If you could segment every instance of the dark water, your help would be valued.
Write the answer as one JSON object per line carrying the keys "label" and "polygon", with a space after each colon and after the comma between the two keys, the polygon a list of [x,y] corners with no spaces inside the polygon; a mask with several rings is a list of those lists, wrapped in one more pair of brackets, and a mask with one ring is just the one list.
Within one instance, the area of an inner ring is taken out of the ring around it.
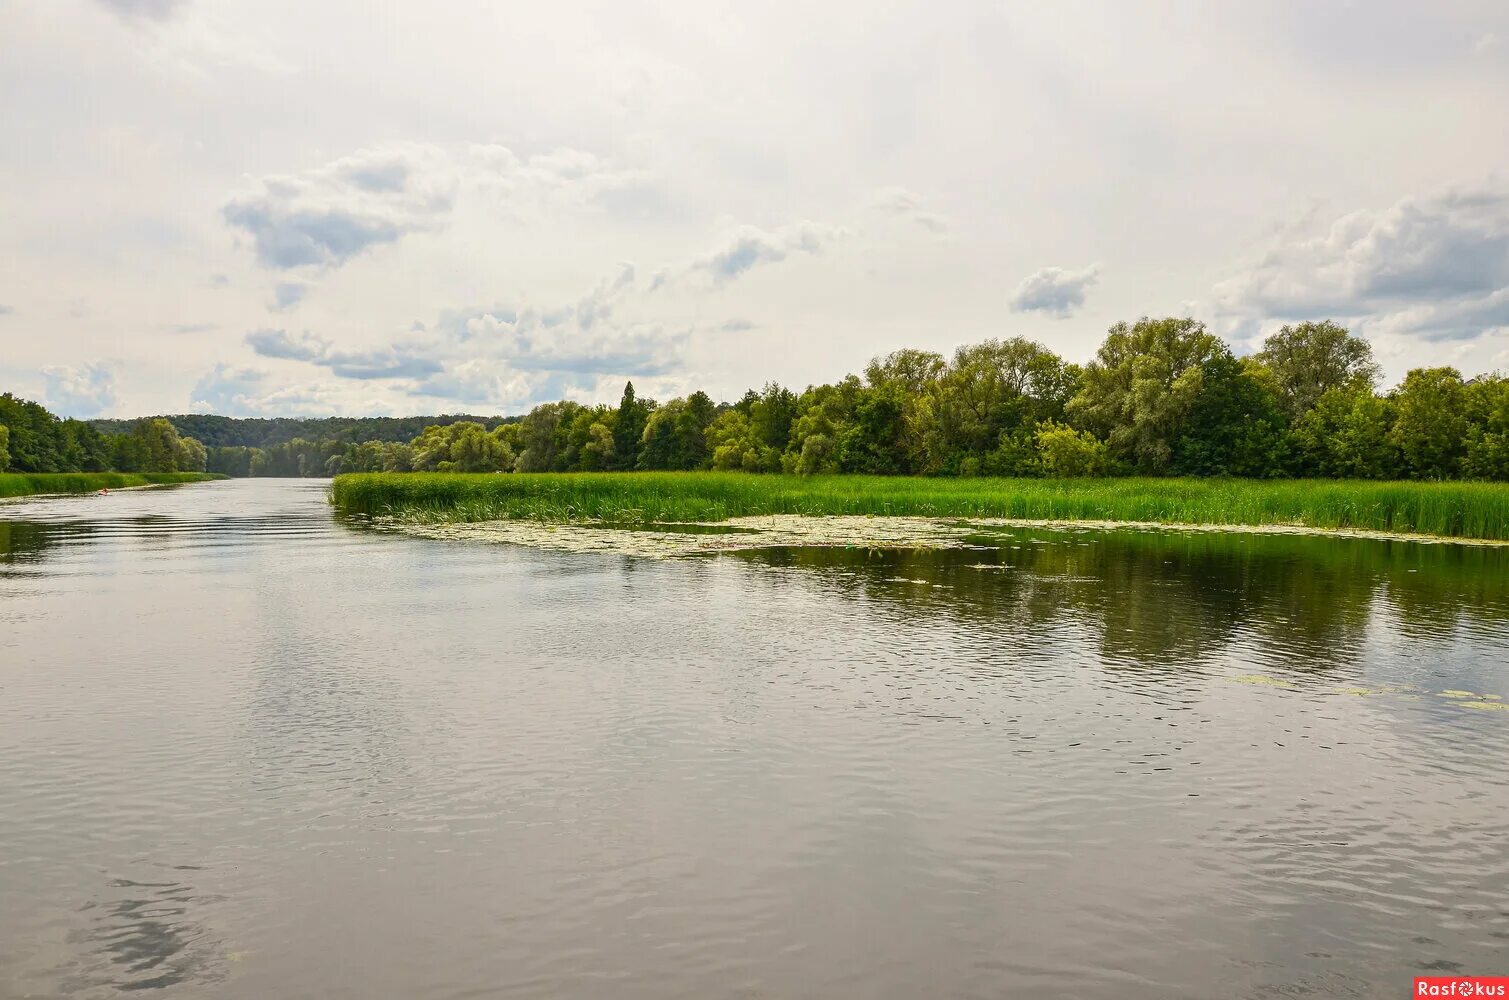
{"label": "dark water", "polygon": [[1122,997],[1405,996],[1416,973],[1509,971],[1509,711],[1509,551],[1367,541],[1117,532],[1003,532],[962,553],[791,551],[663,562],[409,539],[336,523],[316,482],[241,482],[0,506],[0,769],[0,996],[323,997]]}

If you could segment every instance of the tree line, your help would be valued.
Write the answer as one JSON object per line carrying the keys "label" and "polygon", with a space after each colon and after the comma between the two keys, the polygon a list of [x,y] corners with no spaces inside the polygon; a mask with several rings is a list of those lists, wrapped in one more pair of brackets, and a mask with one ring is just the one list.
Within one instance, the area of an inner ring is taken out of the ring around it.
{"label": "tree line", "polygon": [[[1116,324],[1087,364],[1069,363],[1041,344],[1018,337],[958,347],[951,356],[908,348],[872,360],[860,374],[797,391],[770,382],[735,401],[716,403],[703,391],[661,402],[639,397],[630,382],[616,406],[560,401],[539,405],[521,418],[343,418],[339,434],[208,448],[204,469],[234,476],[319,476],[362,471],[517,472],[716,469],[752,472],[1039,476],[1158,475],[1509,480],[1509,380],[1495,374],[1466,379],[1453,367],[1419,368],[1385,391],[1369,344],[1331,321],[1286,325],[1244,358],[1194,319],[1169,317]],[[237,423],[256,423],[257,432],[274,432],[273,422],[178,416],[139,422],[119,437],[162,435],[159,425],[208,418],[221,441],[235,438]],[[58,454],[92,455],[83,422],[54,419]],[[432,420],[411,439],[351,437],[363,428],[397,431],[402,421]],[[105,448],[114,469],[129,460]]]}
{"label": "tree line", "polygon": [[718,469],[752,472],[1039,476],[1158,475],[1509,480],[1509,380],[1494,374],[1467,379],[1450,367],[1418,368],[1385,392],[1369,344],[1331,321],[1289,325],[1267,338],[1259,352],[1243,358],[1193,318],[1148,318],[1115,325],[1088,364],[1069,363],[1039,343],[1016,337],[959,347],[951,356],[909,348],[873,359],[860,374],[797,392],[771,382],[731,403],[716,403],[703,391],[661,403],[638,397],[631,382],[616,407],[563,401],[539,405],[518,421],[491,425],[465,419],[430,426],[409,442],[298,439],[264,449],[212,449],[209,469],[234,475],[325,475],[357,471],[512,472]]}
{"label": "tree line", "polygon": [[124,422],[120,433],[103,433],[87,421],[59,418],[39,404],[7,393],[0,395],[0,472],[41,473],[92,472],[205,472],[209,453],[200,441],[181,435],[171,422],[160,417]]}
{"label": "tree line", "polygon": [[[374,441],[408,442],[430,425],[445,425],[463,421],[481,423],[488,429],[517,418],[511,417],[442,414],[436,416],[384,417],[375,416],[306,418],[286,417],[232,417],[215,414],[178,414],[165,417],[182,435],[195,438],[209,448],[236,446],[266,448],[300,439],[308,441],[335,441],[343,443]],[[95,429],[107,434],[126,433],[137,421],[101,418],[89,421]]]}

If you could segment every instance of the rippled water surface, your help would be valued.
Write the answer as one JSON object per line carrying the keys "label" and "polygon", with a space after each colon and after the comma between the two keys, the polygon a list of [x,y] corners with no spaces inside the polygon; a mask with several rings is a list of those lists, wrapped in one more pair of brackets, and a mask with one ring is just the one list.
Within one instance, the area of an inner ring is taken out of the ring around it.
{"label": "rippled water surface", "polygon": [[1414,974],[1509,972],[1509,550],[1409,543],[1185,533],[1007,531],[980,537],[978,548],[940,553],[793,550],[661,561],[413,539],[336,522],[317,482],[238,482],[0,505],[0,997],[615,997],[1114,997],[1405,996]]}

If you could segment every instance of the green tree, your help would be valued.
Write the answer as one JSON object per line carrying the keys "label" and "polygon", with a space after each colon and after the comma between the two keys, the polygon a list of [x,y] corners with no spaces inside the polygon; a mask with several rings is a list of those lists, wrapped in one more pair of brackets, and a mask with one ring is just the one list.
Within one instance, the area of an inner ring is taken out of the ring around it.
{"label": "green tree", "polygon": [[1294,471],[1299,475],[1338,478],[1390,478],[1398,473],[1399,453],[1390,436],[1394,415],[1392,404],[1360,384],[1329,389],[1294,424],[1290,433]]}
{"label": "green tree", "polygon": [[1031,431],[1037,422],[1061,417],[1070,385],[1062,359],[1041,345],[1018,337],[1003,341],[993,339],[959,348],[948,367],[932,384],[929,428],[923,433],[933,469],[960,471],[964,460],[972,455],[979,463],[991,451],[1013,453],[1024,444],[1030,451]]}
{"label": "green tree", "polygon": [[614,439],[614,468],[625,469],[636,468],[642,439],[651,413],[655,408],[654,401],[638,400],[631,380],[625,384],[613,427]]}
{"label": "green tree", "polygon": [[1282,474],[1287,464],[1287,422],[1283,400],[1267,367],[1251,360],[1240,361],[1224,350],[1201,365],[1201,389],[1191,405],[1177,448],[1175,470],[1181,474],[1202,476],[1221,475],[1261,478]]}
{"label": "green tree", "polygon": [[1480,377],[1468,385],[1470,423],[1462,466],[1463,474],[1471,478],[1509,481],[1509,379],[1494,375]]}
{"label": "green tree", "polygon": [[1144,318],[1130,326],[1123,322],[1112,327],[1093,360],[1082,370],[1081,387],[1067,408],[1073,422],[1105,439],[1113,457],[1151,475],[1169,472],[1175,458],[1175,447],[1188,430],[1188,418],[1204,385],[1205,364],[1231,352],[1197,320],[1171,317],[1160,319]]}
{"label": "green tree", "polygon": [[651,413],[642,436],[639,453],[639,468],[651,470],[690,470],[708,467],[712,456],[706,437],[706,431],[716,417],[716,408],[705,392],[699,391],[684,399],[674,399]]}
{"label": "green tree", "polygon": [[1255,357],[1274,374],[1277,387],[1291,420],[1313,408],[1325,392],[1337,388],[1365,388],[1372,391],[1381,372],[1373,360],[1371,346],[1365,341],[1352,335],[1344,328],[1328,320],[1287,325],[1265,339],[1263,349]]}
{"label": "green tree", "polygon": [[0,472],[4,472],[8,470],[10,462],[9,445],[9,439],[10,435],[8,426],[0,424]]}
{"label": "green tree", "polygon": [[1051,477],[1087,477],[1102,476],[1110,472],[1110,455],[1105,443],[1089,432],[1076,430],[1067,424],[1049,421],[1038,426],[1035,435],[1035,442],[1043,475]]}
{"label": "green tree", "polygon": [[1460,374],[1454,367],[1412,369],[1391,396],[1396,416],[1389,437],[1401,452],[1404,474],[1411,478],[1424,479],[1450,478],[1459,475],[1467,444],[1467,392]]}

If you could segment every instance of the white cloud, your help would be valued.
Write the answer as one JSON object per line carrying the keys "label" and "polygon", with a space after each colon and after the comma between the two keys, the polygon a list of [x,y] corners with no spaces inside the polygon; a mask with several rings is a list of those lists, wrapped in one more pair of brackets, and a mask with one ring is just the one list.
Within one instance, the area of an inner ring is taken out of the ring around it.
{"label": "white cloud", "polygon": [[45,400],[51,409],[63,416],[82,417],[96,416],[116,402],[115,376],[111,368],[98,364],[87,364],[77,367],[62,365],[47,366],[42,369]]}
{"label": "white cloud", "polygon": [[[802,222],[768,231],[751,225],[739,226],[719,250],[693,261],[682,273],[700,273],[709,276],[716,285],[731,282],[760,265],[782,262],[794,254],[818,255],[846,234],[844,229],[811,221]],[[665,278],[657,274],[657,283],[663,285]]]}
{"label": "white cloud", "polygon": [[338,378],[360,380],[425,378],[442,370],[442,362],[425,356],[420,346],[397,344],[381,349],[359,351],[337,350],[327,341],[306,332],[296,337],[291,336],[281,329],[261,329],[248,334],[245,339],[256,354],[265,358],[306,362],[326,368]]}
{"label": "white cloud", "polygon": [[1320,233],[1282,237],[1252,269],[1217,288],[1218,301],[1225,312],[1267,319],[1300,319],[1330,317],[1355,320],[1377,328],[1418,334],[1428,339],[1469,339],[1509,324],[1509,185],[1494,184],[1471,189],[1452,189],[1431,195],[1404,198],[1384,210],[1356,211],[1336,219]]}
{"label": "white cloud", "polygon": [[231,201],[222,210],[227,223],[251,236],[259,264],[274,269],[337,267],[371,248],[397,241],[412,233],[436,230],[444,224],[455,200],[458,181],[448,155],[438,147],[415,143],[405,143],[364,150],[300,174],[266,176],[257,183],[255,191]]}
{"label": "white cloud", "polygon": [[1084,305],[1088,289],[1098,281],[1099,265],[1092,264],[1078,271],[1055,267],[1045,267],[1024,278],[1009,299],[1010,308],[1016,312],[1039,312],[1066,319]]}
{"label": "white cloud", "polygon": [[920,196],[904,188],[892,186],[877,190],[872,198],[871,207],[878,212],[908,221],[930,232],[942,234],[949,229],[949,221],[945,216],[928,210]]}
{"label": "white cloud", "polygon": [[258,401],[267,389],[268,373],[261,370],[217,363],[213,369],[200,377],[190,393],[190,406],[193,410],[228,415],[249,415],[259,412]]}

